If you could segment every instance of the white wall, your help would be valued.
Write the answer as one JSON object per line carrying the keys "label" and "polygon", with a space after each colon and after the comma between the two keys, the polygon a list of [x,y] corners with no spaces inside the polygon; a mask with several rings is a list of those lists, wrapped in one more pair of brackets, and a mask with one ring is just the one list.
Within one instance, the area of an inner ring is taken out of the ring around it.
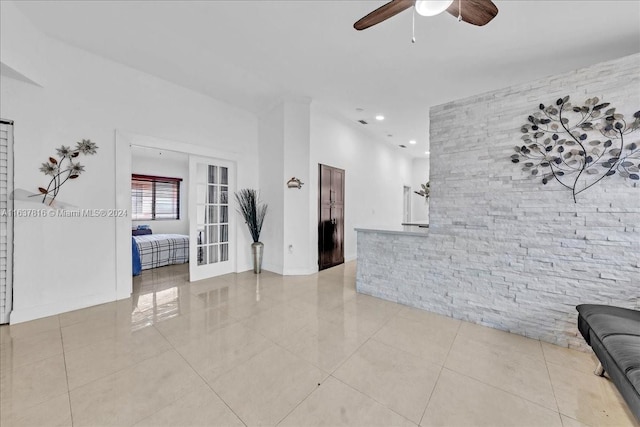
{"label": "white wall", "polygon": [[[259,144],[258,148],[259,158],[259,176],[261,200],[268,204],[268,209],[261,233],[260,239],[264,244],[263,269],[282,274],[284,266],[283,239],[284,213],[284,195],[283,191],[284,179],[284,159],[282,154],[284,149],[284,104],[279,104],[259,117]],[[246,225],[242,222],[242,226],[246,229]]]}
{"label": "white wall", "polygon": [[46,42],[38,31],[25,16],[20,13],[13,4],[3,1],[0,8],[0,27],[1,31],[0,44],[0,58],[2,75],[10,75],[20,80],[38,85],[46,84],[45,62],[46,52]]}
{"label": "white wall", "polygon": [[[122,160],[115,158],[115,129],[203,146],[236,154],[238,165],[238,187],[257,187],[257,122],[255,116],[202,95],[48,38],[27,25],[5,25],[6,22],[23,22],[24,18],[14,5],[3,1],[0,5],[2,18],[0,59],[4,64],[6,52],[19,53],[21,61],[7,57],[18,71],[40,76],[43,87],[2,75],[0,82],[0,108],[3,118],[15,120],[15,187],[34,191],[46,181],[37,168],[62,144],[70,145],[83,138],[89,138],[98,144],[99,150],[96,156],[82,158],[86,171],[80,178],[62,188],[59,199],[82,208],[97,209],[115,208],[115,162]],[[115,224],[115,218],[15,218],[14,310],[11,321],[15,323],[116,299]],[[249,245],[246,235],[239,231],[238,250]],[[237,269],[249,269],[248,258],[243,255]],[[21,202],[16,208],[32,208],[34,204]],[[7,39],[11,49],[4,50]]]}
{"label": "white wall", "polygon": [[334,116],[319,104],[311,103],[311,140],[309,185],[311,210],[310,221],[312,231],[310,265],[317,265],[318,179],[318,164],[324,164],[345,170],[345,260],[352,260],[356,258],[356,238],[355,227],[401,225],[403,210],[403,186],[412,186],[412,162],[410,157],[402,152],[400,148],[372,138],[358,128],[360,124],[348,122]]}
{"label": "white wall", "polygon": [[180,220],[131,221],[133,229],[139,225],[149,225],[154,234],[178,234],[189,235],[188,199],[189,177],[189,159],[187,154],[167,151],[144,149],[146,148],[132,146],[132,173],[137,174],[169,177],[182,179],[180,186]]}
{"label": "white wall", "polygon": [[[317,208],[315,199],[310,199],[310,188],[308,184],[310,153],[310,100],[286,100],[285,105],[284,126],[285,130],[284,147],[284,180],[280,183],[280,187],[284,193],[284,236],[283,240],[284,260],[284,274],[291,275],[309,274],[317,271],[317,265],[308,262],[312,253],[317,253],[312,246],[310,229],[311,225],[309,211]],[[306,184],[300,189],[289,189],[286,185],[286,181],[293,177],[300,179]]]}
{"label": "white wall", "polygon": [[259,117],[259,174],[262,199],[270,205],[261,238],[265,246],[263,269],[286,275],[311,274],[318,269],[309,263],[311,247],[309,228],[309,185],[303,185],[302,189],[288,189],[286,183],[290,178],[296,176],[306,183],[309,171],[310,131],[310,100],[306,98],[296,99],[288,98],[283,100]]}
{"label": "white wall", "polygon": [[415,158],[412,163],[412,193],[411,197],[412,205],[412,222],[429,222],[429,207],[428,202],[426,202],[424,198],[414,193],[413,192],[421,190],[421,185],[426,183],[429,179],[430,163],[430,158]]}

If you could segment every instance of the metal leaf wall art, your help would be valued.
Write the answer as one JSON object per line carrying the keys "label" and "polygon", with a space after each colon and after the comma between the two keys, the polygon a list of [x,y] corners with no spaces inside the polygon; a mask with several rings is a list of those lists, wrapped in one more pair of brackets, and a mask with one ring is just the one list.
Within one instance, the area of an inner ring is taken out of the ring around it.
{"label": "metal leaf wall art", "polygon": [[596,97],[587,99],[582,105],[571,105],[568,95],[557,100],[554,105],[546,106],[540,103],[538,111],[528,116],[527,121],[521,128],[523,145],[515,147],[515,153],[511,157],[512,163],[523,163],[522,170],[528,173],[530,177],[540,179],[544,185],[554,181],[571,191],[575,203],[576,196],[607,177],[618,175],[625,179],[640,180],[640,130],[640,111],[635,112],[633,119],[628,121],[608,103],[602,102]]}
{"label": "metal leaf wall art", "polygon": [[79,155],[91,155],[96,154],[98,147],[95,143],[88,139],[83,139],[77,143],[75,148],[63,145],[56,150],[59,160],[53,157],[49,157],[48,161],[41,164],[40,171],[46,175],[51,177],[47,187],[39,187],[39,196],[43,196],[42,203],[46,203],[51,206],[59,193],[61,186],[69,180],[75,180],[85,171],[85,167],[75,160]]}

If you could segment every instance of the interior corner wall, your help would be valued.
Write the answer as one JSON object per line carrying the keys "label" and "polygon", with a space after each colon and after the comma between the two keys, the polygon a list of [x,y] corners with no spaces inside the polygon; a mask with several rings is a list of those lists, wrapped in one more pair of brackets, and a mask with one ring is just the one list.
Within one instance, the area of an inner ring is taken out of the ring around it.
{"label": "interior corner wall", "polygon": [[318,265],[318,165],[323,164],[345,170],[345,203],[344,254],[347,261],[356,259],[356,236],[355,227],[377,227],[400,226],[403,218],[403,196],[404,186],[412,186],[412,159],[398,148],[386,142],[377,140],[356,127],[361,125],[336,117],[320,104],[311,103],[311,140],[309,188],[310,192],[310,226],[311,242],[310,265]]}
{"label": "interior corner wall", "polygon": [[[299,275],[310,274],[317,271],[317,265],[308,262],[312,251],[309,232],[310,222],[309,208],[310,204],[309,173],[310,145],[310,100],[287,100],[284,105],[284,178],[280,185],[284,192],[283,257],[284,264],[283,275]],[[287,187],[286,181],[293,177],[300,179],[305,183],[300,189],[291,189]]]}
{"label": "interior corner wall", "polygon": [[[2,37],[0,37],[0,46],[2,69],[3,73],[10,73],[15,77],[23,81],[42,86],[46,83],[45,66],[46,50],[46,43],[40,33],[33,25],[16,7],[11,1],[1,1],[0,6],[0,25]],[[25,50],[31,54],[25,56]]]}
{"label": "interior corner wall", "polygon": [[[638,279],[640,272],[640,189],[637,182],[614,175],[603,180],[578,196],[575,204],[571,192],[556,182],[543,186],[540,178],[531,179],[531,173],[510,162],[515,147],[522,144],[520,128],[541,103],[548,105],[567,95],[576,103],[596,96],[629,118],[637,111],[640,97],[640,53],[627,57],[456,101],[432,108],[430,114],[431,171],[430,230],[426,238],[403,236],[393,241],[394,251],[369,260],[367,271],[358,278],[381,294],[394,292],[402,303],[564,346],[585,347],[577,331],[575,306],[584,303],[606,304],[640,310]],[[637,131],[628,141],[637,141],[640,136]],[[405,262],[410,256],[419,261]]]}
{"label": "interior corner wall", "polygon": [[[3,43],[0,59],[4,61],[5,41],[10,40],[12,52],[20,54],[23,63],[34,64],[44,83],[42,87],[2,75],[0,79],[0,109],[4,118],[14,120],[15,187],[32,191],[46,183],[46,178],[37,168],[61,145],[73,145],[82,138],[89,138],[99,145],[98,154],[80,158],[86,170],[77,180],[65,184],[58,197],[62,201],[85,209],[113,209],[115,202],[115,129],[208,147],[238,154],[238,188],[257,186],[257,121],[254,115],[195,92],[51,39],[42,34],[22,38],[20,26],[4,26],[5,21],[20,21],[26,18],[7,2],[2,2],[0,37]],[[115,218],[17,217],[14,224],[14,304],[11,324],[111,301],[116,299]],[[238,248],[248,247],[250,242],[239,228]],[[37,209],[39,205],[27,202],[16,202],[16,209]],[[32,49],[31,37],[37,37],[36,44],[43,47],[40,52]]]}
{"label": "interior corner wall", "polygon": [[426,184],[430,178],[430,158],[414,158],[412,164],[411,209],[412,213],[411,218],[412,222],[429,222],[429,205],[425,198],[414,193],[414,191],[421,191],[421,185]]}
{"label": "interior corner wall", "polygon": [[258,169],[260,197],[262,201],[268,204],[268,209],[263,226],[260,239],[264,243],[263,262],[262,268],[282,275],[284,267],[284,189],[285,184],[284,165],[284,104],[280,103],[258,117],[258,128],[259,142],[258,147],[259,165]]}

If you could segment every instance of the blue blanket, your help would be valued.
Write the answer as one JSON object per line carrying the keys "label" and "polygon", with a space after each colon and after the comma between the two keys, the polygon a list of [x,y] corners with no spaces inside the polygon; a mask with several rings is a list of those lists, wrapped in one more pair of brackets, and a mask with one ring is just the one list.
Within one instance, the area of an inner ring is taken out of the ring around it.
{"label": "blue blanket", "polygon": [[137,276],[137,275],[141,274],[142,269],[140,255],[135,239],[132,236],[132,268],[133,276]]}

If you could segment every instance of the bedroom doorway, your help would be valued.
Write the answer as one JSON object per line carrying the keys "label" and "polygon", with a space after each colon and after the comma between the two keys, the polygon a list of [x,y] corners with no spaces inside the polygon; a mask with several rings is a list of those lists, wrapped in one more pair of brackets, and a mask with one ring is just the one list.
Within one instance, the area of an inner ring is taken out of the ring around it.
{"label": "bedroom doorway", "polygon": [[190,232],[189,245],[190,257],[189,270],[190,282],[229,273],[235,272],[235,216],[230,210],[231,205],[230,200],[235,191],[235,172],[234,163],[218,159],[190,156],[189,161],[190,180],[189,195],[189,226]]}
{"label": "bedroom doorway", "polygon": [[[233,153],[209,147],[155,137],[116,131],[116,209],[129,213],[115,218],[116,226],[116,299],[129,298],[133,290],[132,261],[133,257],[132,226],[132,151],[134,147],[140,147],[167,152],[181,153],[185,158],[187,172],[183,183],[185,188],[180,197],[185,201],[180,210],[189,223],[185,237],[189,241],[186,252],[197,262],[197,230],[195,178],[195,170],[191,168],[191,163],[227,167],[227,186],[217,182],[218,190],[226,190],[227,201],[234,194],[239,158]],[[239,258],[236,239],[244,236],[237,237],[236,222],[229,206],[227,204],[228,222],[201,222],[199,226],[228,225],[221,233],[228,233],[227,242],[208,243],[199,245],[207,249],[207,256],[212,256],[209,247],[217,245],[217,253],[221,252],[224,258],[228,257],[228,261],[189,267],[190,281],[198,280],[221,274],[236,272]],[[217,206],[219,214],[223,205],[218,197],[218,203],[201,203],[201,208]],[[190,180],[193,173],[194,181]],[[205,177],[203,184],[208,182]],[[228,250],[228,255],[223,253]]]}

